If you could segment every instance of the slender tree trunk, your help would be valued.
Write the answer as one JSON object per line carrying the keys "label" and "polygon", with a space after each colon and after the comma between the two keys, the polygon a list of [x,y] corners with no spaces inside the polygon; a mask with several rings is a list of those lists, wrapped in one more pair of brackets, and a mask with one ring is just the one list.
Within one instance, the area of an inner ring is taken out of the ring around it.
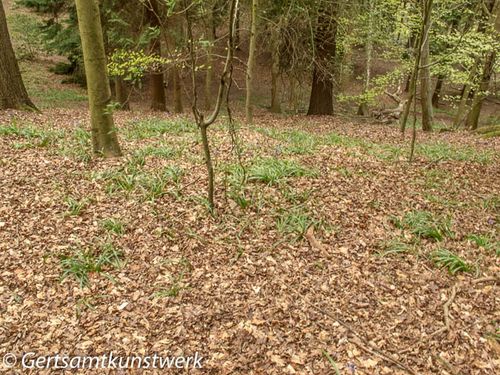
{"label": "slender tree trunk", "polygon": [[[430,77],[429,56],[430,52],[429,48],[430,44],[430,33],[429,33],[431,22],[432,3],[428,0],[422,0],[422,14],[425,21],[424,28],[424,33],[425,37],[423,42],[421,56],[421,60],[420,67],[421,65],[420,88],[421,101],[422,119],[422,130],[427,131],[432,131],[433,113],[431,97],[431,82]],[[426,18],[426,12],[429,13]]]}
{"label": "slender tree trunk", "polygon": [[[368,31],[366,37],[365,47],[366,59],[366,66],[364,86],[364,94],[366,95],[369,89],[371,76],[371,66],[373,45],[372,40],[373,18],[373,14],[374,0],[368,0]],[[363,99],[360,104],[358,110],[358,115],[367,116],[369,113],[368,105],[366,99]]]}
{"label": "slender tree trunk", "polygon": [[174,93],[173,98],[174,96],[174,112],[177,113],[183,113],[182,90],[182,81],[179,73],[179,69],[180,69],[178,65],[174,65],[172,69],[172,81]]}
{"label": "slender tree trunk", "polygon": [[247,64],[246,81],[246,99],[245,106],[246,120],[247,124],[253,124],[253,108],[252,103],[253,79],[255,64],[256,39],[257,37],[257,21],[258,23],[257,13],[259,10],[259,0],[252,0],[252,15],[250,35],[249,50],[248,60]]}
{"label": "slender tree trunk", "polygon": [[205,91],[204,95],[205,105],[205,109],[208,110],[212,107],[212,94],[213,72],[213,51],[214,45],[216,38],[216,31],[214,17],[215,19],[214,10],[212,9],[210,24],[210,30],[207,31],[208,39],[207,56],[205,76]]}
{"label": "slender tree trunk", "polygon": [[[474,97],[471,109],[466,120],[466,127],[474,130],[478,128],[479,118],[483,102],[489,87],[494,68],[496,57],[496,50],[492,50],[486,57],[484,64],[480,82],[478,90]],[[491,12],[490,22],[494,23],[495,29],[498,34],[500,34],[500,1],[498,0],[493,4]]]}
{"label": "slender tree trunk", "polygon": [[333,80],[331,72],[331,64],[334,60],[336,53],[336,37],[338,24],[336,19],[338,5],[338,1],[333,1],[324,8],[320,9],[318,19],[318,23],[314,39],[316,54],[315,58],[313,76],[311,92],[309,104],[308,115],[333,115]]}
{"label": "slender tree trunk", "polygon": [[122,78],[120,77],[115,77],[114,79],[115,95],[115,100],[119,103],[120,107],[120,109],[125,110],[130,110],[129,97],[129,91],[126,84]]}
{"label": "slender tree trunk", "polygon": [[433,107],[438,108],[439,106],[439,102],[442,88],[444,80],[444,76],[442,75],[438,75],[436,84],[434,92],[432,98],[432,103]]}
{"label": "slender tree trunk", "polygon": [[273,48],[272,56],[271,79],[271,106],[270,110],[274,113],[281,113],[281,104],[278,86],[279,72],[280,71],[279,66],[280,63],[279,58],[279,51]]}
{"label": "slender tree trunk", "polygon": [[18,64],[14,53],[9,34],[7,24],[3,3],[0,4],[0,89],[0,110],[9,108],[18,109],[24,107],[36,108],[30,99],[23,83]]}
{"label": "slender tree trunk", "polygon": [[93,150],[95,154],[109,157],[120,156],[121,152],[112,116],[108,107],[111,101],[111,94],[107,70],[102,31],[100,21],[99,7],[96,0],[76,0],[76,7],[84,60],[91,120]]}
{"label": "slender tree trunk", "polygon": [[454,128],[458,128],[461,124],[464,119],[464,115],[466,112],[467,106],[467,102],[470,94],[472,90],[472,81],[476,75],[477,69],[478,63],[479,65],[478,59],[476,59],[467,79],[467,83],[464,85],[459,105],[454,119],[453,126]]}
{"label": "slender tree trunk", "polygon": [[[151,109],[158,111],[166,111],[166,98],[164,80],[164,75],[163,70],[149,74],[149,78],[151,94]],[[148,0],[146,4],[147,15],[150,27],[161,29],[160,16],[158,2],[158,0]],[[161,37],[152,38],[150,46],[151,53],[161,57],[162,56]]]}
{"label": "slender tree trunk", "polygon": [[424,18],[422,26],[416,43],[417,49],[415,60],[415,64],[412,72],[410,78],[409,91],[409,95],[404,107],[400,122],[400,129],[403,134],[406,129],[406,125],[409,114],[413,100],[416,100],[416,86],[420,71],[420,67],[421,57],[423,49],[423,45],[428,37],[428,33],[429,29],[425,25],[430,21],[426,19],[428,18],[430,19],[430,15],[432,8],[433,0],[425,0],[425,7]]}

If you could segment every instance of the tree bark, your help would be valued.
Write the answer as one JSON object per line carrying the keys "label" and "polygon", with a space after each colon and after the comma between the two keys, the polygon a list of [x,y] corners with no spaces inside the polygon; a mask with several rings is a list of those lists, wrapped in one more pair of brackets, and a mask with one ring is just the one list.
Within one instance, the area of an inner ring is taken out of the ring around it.
{"label": "tree bark", "polygon": [[314,41],[316,53],[315,58],[312,85],[308,111],[306,115],[333,115],[333,78],[331,72],[331,65],[334,60],[336,53],[337,16],[338,1],[333,1],[326,7],[319,10],[318,23],[316,30]]}
{"label": "tree bark", "polygon": [[245,104],[246,124],[253,124],[253,108],[252,104],[253,78],[255,62],[256,41],[257,33],[257,13],[259,9],[259,0],[252,0],[252,14],[250,35],[249,48],[249,52],[247,64],[246,81],[246,100]]}
{"label": "tree bark", "polygon": [[[164,80],[164,75],[163,70],[149,74],[149,79],[151,88],[151,109],[157,111],[166,111],[166,98]],[[158,0],[150,0],[146,3],[147,15],[150,27],[161,29],[160,16],[159,11]],[[152,53],[160,57],[162,56],[161,41],[161,37],[151,39],[150,49]]]}
{"label": "tree bark", "polygon": [[3,1],[0,5],[0,89],[0,110],[9,108],[16,109],[27,107],[37,109],[30,99],[23,83],[19,68],[11,42],[6,19]]}
{"label": "tree bark", "polygon": [[111,94],[107,70],[102,31],[100,21],[99,7],[96,0],[76,0],[76,7],[84,60],[91,119],[92,137],[92,141],[94,154],[106,157],[111,157],[120,156],[121,152],[117,137],[112,115],[108,106],[111,101]]}
{"label": "tree bark", "polygon": [[[428,0],[422,0],[422,14],[425,21],[424,26],[424,38],[422,46],[421,59],[420,65],[421,69],[420,84],[421,106],[422,116],[422,131],[432,131],[433,113],[431,97],[431,84],[430,77],[429,56],[430,52],[429,48],[430,44],[430,34],[432,3]],[[426,18],[426,12],[428,13]]]}

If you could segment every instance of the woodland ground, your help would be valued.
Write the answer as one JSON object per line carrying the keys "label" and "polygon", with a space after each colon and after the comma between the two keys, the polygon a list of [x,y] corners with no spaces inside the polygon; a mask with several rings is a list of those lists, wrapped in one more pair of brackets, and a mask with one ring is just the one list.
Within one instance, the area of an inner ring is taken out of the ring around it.
{"label": "woodland ground", "polygon": [[29,90],[43,113],[4,112],[0,114],[0,255],[0,352],[22,352],[88,354],[110,352],[191,354],[198,351],[205,357],[204,369],[196,373],[229,374],[336,374],[395,374],[413,372],[419,374],[492,374],[500,368],[498,289],[499,251],[498,225],[500,201],[499,141],[463,132],[418,134],[415,162],[408,164],[409,135],[403,140],[396,126],[353,122],[344,117],[322,118],[270,115],[258,110],[254,126],[236,125],[241,164],[225,117],[209,131],[217,169],[217,208],[214,218],[208,212],[205,199],[205,173],[199,136],[190,118],[142,111],[114,113],[125,156],[114,160],[90,159],[88,116],[83,90],[55,85],[51,74],[30,79]]}

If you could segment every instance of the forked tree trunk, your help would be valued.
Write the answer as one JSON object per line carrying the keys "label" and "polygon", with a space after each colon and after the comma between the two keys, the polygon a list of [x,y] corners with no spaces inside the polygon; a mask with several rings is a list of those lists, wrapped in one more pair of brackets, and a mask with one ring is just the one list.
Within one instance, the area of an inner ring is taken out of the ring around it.
{"label": "forked tree trunk", "polygon": [[338,3],[336,0],[319,11],[318,22],[314,40],[316,53],[315,58],[312,85],[308,111],[307,115],[333,115],[333,80],[331,70],[331,64],[334,60],[336,52],[337,14]]}
{"label": "forked tree trunk", "polygon": [[246,120],[247,124],[252,124],[253,120],[253,109],[252,102],[253,80],[255,61],[256,42],[257,34],[257,13],[259,9],[259,0],[252,0],[252,15],[250,35],[249,50],[248,60],[247,64],[246,81],[246,97],[245,108]]}
{"label": "forked tree trunk", "polygon": [[30,99],[23,83],[19,68],[11,42],[7,24],[6,17],[2,2],[0,5],[0,110],[9,108],[18,109],[24,107],[36,108]]}
{"label": "forked tree trunk", "polygon": [[[424,38],[422,47],[420,67],[421,71],[420,88],[422,119],[422,130],[427,131],[432,131],[433,113],[431,97],[431,82],[430,77],[429,56],[430,52],[429,48],[430,44],[430,33],[432,4],[427,0],[422,0],[421,2],[423,19],[425,20],[424,29]],[[429,14],[426,16],[425,12],[429,12]]]}
{"label": "forked tree trunk", "polygon": [[76,7],[83,53],[91,118],[92,140],[94,154],[109,157],[120,156],[121,152],[118,141],[112,115],[108,106],[111,102],[111,92],[108,78],[102,31],[100,21],[99,7],[96,0],[76,0]]}
{"label": "forked tree trunk", "polygon": [[[151,95],[151,110],[166,111],[166,98],[163,71],[153,72],[149,76]],[[148,0],[146,3],[147,15],[150,27],[161,29],[160,16],[159,11],[158,0]],[[162,56],[161,41],[160,35],[158,37],[151,39],[150,49],[152,53],[160,57]]]}

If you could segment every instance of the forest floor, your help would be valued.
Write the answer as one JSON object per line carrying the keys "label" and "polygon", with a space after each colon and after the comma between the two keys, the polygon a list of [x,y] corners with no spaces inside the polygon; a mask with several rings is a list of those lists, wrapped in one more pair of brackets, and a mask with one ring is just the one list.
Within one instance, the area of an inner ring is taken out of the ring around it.
{"label": "forest floor", "polygon": [[[59,103],[70,97],[70,108],[46,108],[42,113],[0,112],[0,323],[0,352],[96,354],[112,351],[116,353],[202,354],[204,368],[193,373],[232,374],[336,374],[385,374],[492,374],[500,369],[498,273],[500,251],[498,234],[500,198],[499,139],[487,139],[465,132],[418,134],[415,161],[408,164],[409,134],[404,140],[395,126],[353,122],[341,117],[313,118],[299,115],[286,117],[257,112],[254,126],[230,125],[224,117],[209,132],[217,170],[216,209],[212,217],[205,202],[206,176],[198,131],[187,117],[135,111],[114,113],[125,157],[111,160],[91,159],[87,109],[77,94],[58,93]],[[231,140],[236,133],[238,148]]]}

